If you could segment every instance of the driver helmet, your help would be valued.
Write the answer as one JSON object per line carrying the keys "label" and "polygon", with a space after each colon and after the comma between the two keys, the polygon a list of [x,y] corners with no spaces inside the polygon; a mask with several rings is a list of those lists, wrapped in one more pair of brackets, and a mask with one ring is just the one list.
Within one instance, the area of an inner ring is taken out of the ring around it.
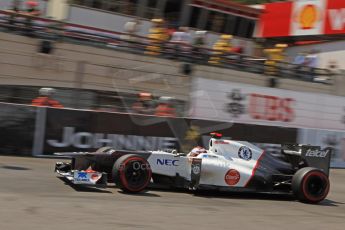
{"label": "driver helmet", "polygon": [[204,148],[200,146],[196,146],[198,147],[194,147],[190,152],[189,155],[194,156],[196,156],[202,153],[207,153],[207,150]]}

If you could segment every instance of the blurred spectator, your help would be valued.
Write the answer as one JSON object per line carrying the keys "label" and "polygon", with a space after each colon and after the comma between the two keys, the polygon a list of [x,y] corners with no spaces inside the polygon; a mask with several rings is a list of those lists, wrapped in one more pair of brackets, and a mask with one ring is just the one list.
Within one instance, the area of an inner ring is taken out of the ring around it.
{"label": "blurred spectator", "polygon": [[20,0],[14,0],[12,3],[11,11],[12,9],[12,11],[9,17],[9,21],[8,22],[10,26],[9,28],[12,30],[16,29],[13,27],[12,26],[16,23],[16,19],[18,12],[19,14],[21,2]]}
{"label": "blurred spectator", "polygon": [[34,1],[28,1],[24,4],[26,4],[27,8],[25,25],[26,35],[31,37],[35,35],[34,34],[32,22],[32,17],[39,16],[40,14],[40,12],[38,8],[38,2]]}
{"label": "blurred spectator", "polygon": [[266,53],[267,59],[265,62],[265,74],[275,76],[279,74],[279,62],[283,61],[285,58],[285,52],[284,54],[285,49],[287,46],[287,44],[276,44],[274,48],[269,49],[265,49],[264,51],[265,55]]}
{"label": "blurred spectator", "polygon": [[177,31],[173,32],[172,36],[170,41],[173,42],[181,44],[190,44],[191,37],[189,31],[188,27],[179,27],[179,29]]}
{"label": "blurred spectator", "polygon": [[12,10],[15,12],[19,12],[20,11],[21,3],[22,3],[21,0],[13,0],[12,5]]}
{"label": "blurred spectator", "polygon": [[298,65],[304,65],[305,63],[305,53],[298,53],[294,59],[293,62],[293,64]]}
{"label": "blurred spectator", "polygon": [[317,68],[318,66],[318,51],[313,49],[313,50],[310,51],[308,55],[306,55],[305,60],[305,62],[306,66],[307,66],[311,68]]}
{"label": "blurred spectator", "polygon": [[191,48],[190,44],[191,42],[191,35],[190,35],[188,27],[179,27],[179,29],[173,33],[170,42],[169,46],[170,45],[174,54],[189,53]]}
{"label": "blurred spectator", "polygon": [[208,54],[208,52],[209,51],[205,50],[207,43],[206,39],[207,33],[207,31],[196,31],[195,34],[193,42],[193,51],[197,54],[197,58],[198,56],[202,57]]}
{"label": "blurred spectator", "polygon": [[171,40],[172,37],[175,31],[176,32],[177,31],[176,27],[169,26],[166,31],[168,35],[168,40]]}
{"label": "blurred spectator", "polygon": [[233,61],[232,61],[234,65],[240,68],[241,68],[244,66],[240,64],[242,64],[243,58],[242,54],[244,53],[245,41],[240,41],[239,44],[231,49],[231,52],[239,55],[231,55],[230,58],[231,59],[235,60]]}
{"label": "blurred spectator", "polygon": [[121,36],[121,38],[130,42],[134,42],[137,41],[137,37],[136,36],[137,34],[140,30],[141,23],[139,19],[135,18],[136,19],[131,20],[126,23],[125,22],[124,28],[124,32],[128,34],[126,35]]}
{"label": "blurred spectator", "polygon": [[39,95],[37,98],[33,99],[31,105],[36,106],[45,106],[59,108],[63,108],[63,106],[56,100],[52,99],[52,97],[55,93],[55,89],[51,88],[41,88],[39,91]]}
{"label": "blurred spectator", "polygon": [[305,60],[305,64],[308,68],[309,66],[309,75],[307,80],[309,80],[313,81],[315,77],[316,73],[316,68],[318,68],[318,51],[314,49],[310,51],[308,55],[306,55]]}
{"label": "blurred spectator", "polygon": [[245,41],[240,41],[240,42],[237,46],[233,47],[231,51],[235,53],[242,54],[244,53]]}
{"label": "blurred spectator", "polygon": [[305,64],[305,55],[306,57],[305,53],[301,53],[303,52],[297,54],[293,61],[295,71],[296,77],[301,78],[303,78],[303,68]]}
{"label": "blurred spectator", "polygon": [[195,33],[194,42],[193,40],[193,45],[197,47],[204,47],[206,44],[207,43],[206,40],[207,31],[196,31]]}
{"label": "blurred spectator", "polygon": [[132,106],[132,111],[135,113],[146,114],[150,114],[152,115],[154,111],[154,103],[152,99],[152,94],[144,92],[143,92],[138,95],[138,99]]}
{"label": "blurred spectator", "polygon": [[40,16],[41,13],[39,9],[38,10],[39,3],[37,1],[31,0],[32,1],[28,1],[25,3],[27,6],[27,14],[31,16]]}
{"label": "blurred spectator", "polygon": [[221,60],[221,56],[225,55],[226,54],[231,51],[232,46],[231,42],[232,38],[232,35],[221,35],[216,43],[214,44],[213,49],[213,53],[209,61],[209,63],[214,64],[219,64]]}
{"label": "blurred spectator", "polygon": [[151,19],[152,25],[151,29],[150,27],[148,38],[149,38],[149,44],[146,48],[147,51],[144,53],[152,55],[156,55],[160,54],[162,47],[163,43],[167,41],[169,37],[167,29],[165,27],[165,23],[163,19]]}
{"label": "blurred spectator", "polygon": [[176,117],[176,111],[173,104],[173,98],[169,97],[168,97],[163,96],[159,98],[159,103],[157,107],[156,106],[155,115],[158,116],[175,117]]}

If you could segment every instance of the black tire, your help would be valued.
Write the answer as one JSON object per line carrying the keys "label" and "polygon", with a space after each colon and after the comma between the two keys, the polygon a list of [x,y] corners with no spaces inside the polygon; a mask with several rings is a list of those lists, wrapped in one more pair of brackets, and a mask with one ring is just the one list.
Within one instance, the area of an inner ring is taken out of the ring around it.
{"label": "black tire", "polygon": [[115,184],[121,189],[126,192],[131,193],[137,193],[143,191],[148,185],[150,181],[152,176],[152,172],[149,164],[146,159],[138,155],[133,154],[129,154],[121,157],[116,161],[113,167],[112,173],[112,177]]}
{"label": "black tire", "polygon": [[294,194],[300,201],[310,203],[317,203],[325,199],[329,192],[330,184],[328,177],[322,170],[315,168],[310,167],[306,167],[298,170],[293,177],[292,182],[292,190]]}

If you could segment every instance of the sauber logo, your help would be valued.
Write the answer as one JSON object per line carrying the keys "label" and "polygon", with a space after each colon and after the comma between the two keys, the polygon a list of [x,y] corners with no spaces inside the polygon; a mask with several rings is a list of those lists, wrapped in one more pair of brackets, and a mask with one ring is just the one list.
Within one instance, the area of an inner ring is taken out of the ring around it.
{"label": "sauber logo", "polygon": [[317,157],[322,158],[326,157],[329,151],[330,150],[309,150],[311,149],[307,150],[306,155],[306,156],[313,157]]}
{"label": "sauber logo", "polygon": [[227,184],[231,186],[235,185],[239,182],[240,178],[240,173],[236,170],[234,169],[230,169],[226,174],[224,179],[225,179],[226,184]]}
{"label": "sauber logo", "polygon": [[298,17],[297,18],[298,21],[301,29],[310,29],[314,28],[316,23],[319,19],[320,18],[319,14],[320,14],[318,9],[315,5],[311,4],[308,4],[304,6],[299,13]]}

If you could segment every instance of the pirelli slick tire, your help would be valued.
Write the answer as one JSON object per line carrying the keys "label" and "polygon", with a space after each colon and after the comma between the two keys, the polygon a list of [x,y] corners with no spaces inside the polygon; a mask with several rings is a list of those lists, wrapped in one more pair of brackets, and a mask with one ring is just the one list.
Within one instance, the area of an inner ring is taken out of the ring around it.
{"label": "pirelli slick tire", "polygon": [[308,203],[317,203],[325,199],[329,192],[330,184],[328,177],[324,172],[318,169],[310,167],[305,167],[297,171],[293,177],[292,182],[292,190],[294,194],[300,201]]}
{"label": "pirelli slick tire", "polygon": [[132,193],[137,193],[143,191],[148,185],[150,181],[152,176],[152,172],[149,164],[146,159],[138,155],[132,154],[128,154],[130,155],[125,155],[119,158],[114,164],[112,172],[112,177],[115,184],[121,189],[125,192]]}

